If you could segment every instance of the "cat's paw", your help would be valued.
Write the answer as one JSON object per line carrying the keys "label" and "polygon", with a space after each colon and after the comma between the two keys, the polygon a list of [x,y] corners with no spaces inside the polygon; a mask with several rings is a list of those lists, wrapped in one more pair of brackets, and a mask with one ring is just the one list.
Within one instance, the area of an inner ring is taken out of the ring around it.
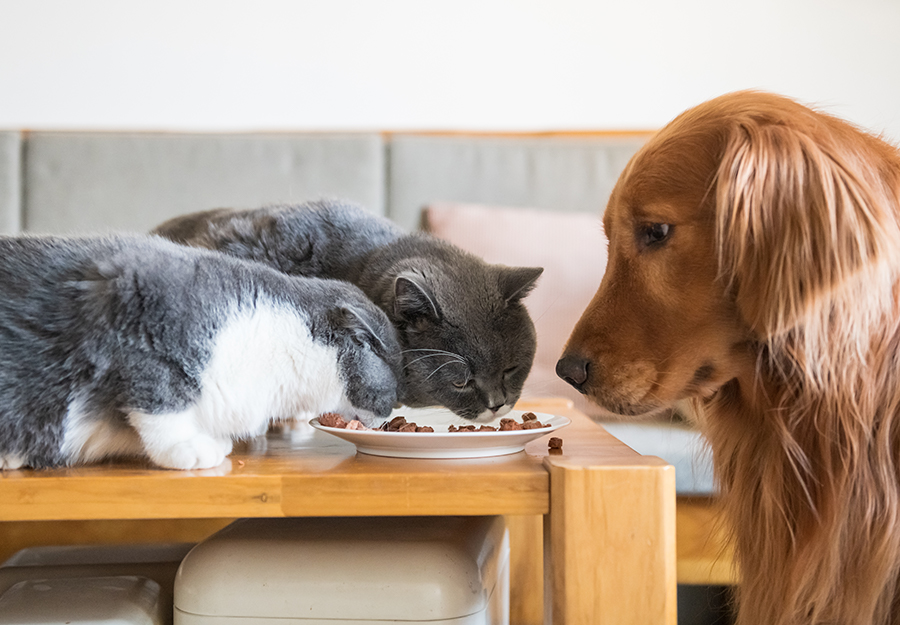
{"label": "cat's paw", "polygon": [[21,468],[24,464],[24,458],[14,454],[0,454],[0,470],[15,470]]}
{"label": "cat's paw", "polygon": [[219,438],[215,439],[219,446],[222,452],[226,457],[232,452],[234,443],[232,439],[228,438]]}
{"label": "cat's paw", "polygon": [[196,417],[192,409],[180,413],[154,414],[135,412],[128,414],[128,421],[138,432],[146,453],[152,461],[161,467],[175,469],[206,469],[221,465],[232,450],[232,440],[227,437],[213,437],[198,428]]}
{"label": "cat's paw", "polygon": [[223,463],[227,455],[231,450],[231,440],[228,441],[227,450],[222,441],[201,433],[186,440],[178,442],[164,449],[151,454],[151,459],[157,464],[166,468],[187,470],[192,469],[205,469],[215,467]]}

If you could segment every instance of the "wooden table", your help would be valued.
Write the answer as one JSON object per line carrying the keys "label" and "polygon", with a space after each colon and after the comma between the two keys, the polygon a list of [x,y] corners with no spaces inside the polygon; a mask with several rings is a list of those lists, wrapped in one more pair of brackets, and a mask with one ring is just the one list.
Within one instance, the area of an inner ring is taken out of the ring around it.
{"label": "wooden table", "polygon": [[[0,521],[175,519],[304,516],[506,515],[512,518],[543,518],[544,580],[544,622],[571,624],[592,623],[676,624],[675,493],[674,468],[657,458],[640,456],[562,400],[522,402],[520,408],[569,416],[573,424],[553,434],[564,440],[562,453],[548,453],[547,436],[530,443],[523,454],[468,460],[419,460],[384,458],[357,454],[353,446],[302,424],[273,431],[264,440],[238,447],[223,466],[210,470],[181,472],[153,469],[144,465],[122,463],[49,471],[8,471],[0,474]],[[529,590],[515,587],[514,598]]]}

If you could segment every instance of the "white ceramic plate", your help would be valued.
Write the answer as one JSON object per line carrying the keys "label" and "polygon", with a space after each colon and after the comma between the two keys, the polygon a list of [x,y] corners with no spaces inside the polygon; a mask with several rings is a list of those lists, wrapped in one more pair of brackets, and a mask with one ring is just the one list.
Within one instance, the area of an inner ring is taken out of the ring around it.
{"label": "white ceramic plate", "polygon": [[318,430],[332,434],[354,444],[359,452],[372,455],[408,458],[472,458],[512,454],[523,450],[526,443],[555,431],[569,424],[569,418],[538,412],[534,413],[540,422],[551,427],[526,430],[451,433],[447,431],[449,425],[485,425],[498,426],[501,418],[512,418],[521,423],[523,413],[530,411],[515,410],[489,421],[468,421],[443,408],[401,408],[393,411],[389,419],[401,415],[420,426],[429,425],[435,429],[434,433],[388,432],[373,430],[350,430],[321,426],[316,418],[310,420],[310,425]]}

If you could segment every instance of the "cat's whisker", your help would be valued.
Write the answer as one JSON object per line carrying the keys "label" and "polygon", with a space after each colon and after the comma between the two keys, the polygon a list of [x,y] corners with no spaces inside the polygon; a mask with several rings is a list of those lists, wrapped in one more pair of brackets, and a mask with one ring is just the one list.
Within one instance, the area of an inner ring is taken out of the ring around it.
{"label": "cat's whisker", "polygon": [[425,379],[426,380],[430,379],[431,377],[441,369],[446,366],[452,364],[454,364],[458,361],[452,360],[445,363],[436,368],[432,373],[428,375]]}
{"label": "cat's whisker", "polygon": [[403,368],[405,369],[415,363],[425,359],[437,356],[445,356],[443,357],[451,356],[451,361],[465,362],[462,358],[456,357],[455,358],[451,355],[447,353],[436,353],[434,354],[430,354],[420,357],[405,364]]}
{"label": "cat's whisker", "polygon": [[444,350],[431,348],[415,348],[411,349],[401,350],[401,353],[418,352],[425,351],[432,352],[436,354],[442,354],[458,358],[464,358],[460,354]]}
{"label": "cat's whisker", "polygon": [[402,368],[406,369],[417,362],[431,357],[440,356],[446,357],[451,359],[451,362],[457,362],[466,365],[467,361],[459,354],[445,350],[430,348],[416,348],[412,349],[402,350],[402,353],[421,352],[429,352],[407,363]]}

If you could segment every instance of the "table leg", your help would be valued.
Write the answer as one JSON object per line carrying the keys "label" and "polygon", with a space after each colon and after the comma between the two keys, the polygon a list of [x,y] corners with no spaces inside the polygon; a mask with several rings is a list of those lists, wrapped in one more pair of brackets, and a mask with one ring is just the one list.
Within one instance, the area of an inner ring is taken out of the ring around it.
{"label": "table leg", "polygon": [[648,625],[653,624],[676,625],[675,469],[658,458],[645,457],[623,464],[620,460],[604,463],[603,459],[550,456],[544,460],[550,474],[550,513],[545,519],[545,602],[545,623],[554,625],[621,624]]}

